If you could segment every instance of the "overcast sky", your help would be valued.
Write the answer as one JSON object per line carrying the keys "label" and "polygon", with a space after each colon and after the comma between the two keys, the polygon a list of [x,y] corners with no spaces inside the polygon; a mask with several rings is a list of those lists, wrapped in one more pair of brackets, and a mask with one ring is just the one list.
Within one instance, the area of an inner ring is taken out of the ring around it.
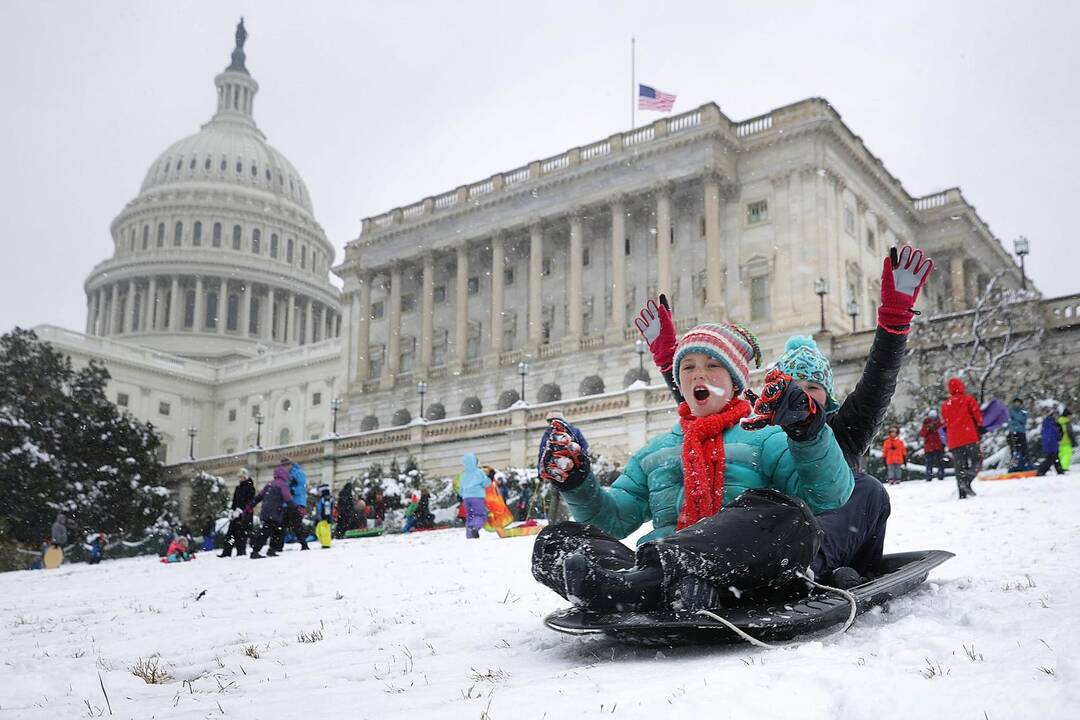
{"label": "overcast sky", "polygon": [[[0,331],[47,322],[82,331],[86,320],[82,283],[93,266],[111,255],[109,223],[137,192],[149,164],[172,142],[196,131],[215,111],[214,76],[228,65],[236,19],[246,17],[248,67],[261,86],[254,110],[259,126],[305,177],[318,219],[338,252],[359,233],[359,220],[630,127],[630,37],[637,37],[637,79],[678,96],[675,113],[714,100],[731,119],[744,119],[807,97],[825,96],[913,196],[958,186],[1010,252],[1014,236],[1030,238],[1029,274],[1047,296],[1080,292],[1073,213],[1080,198],[1080,152],[1075,127],[1080,120],[1079,3],[911,2],[876,3],[834,2],[418,2],[49,2],[0,0],[0,136],[4,276],[0,286]],[[661,116],[639,112],[639,124]]]}

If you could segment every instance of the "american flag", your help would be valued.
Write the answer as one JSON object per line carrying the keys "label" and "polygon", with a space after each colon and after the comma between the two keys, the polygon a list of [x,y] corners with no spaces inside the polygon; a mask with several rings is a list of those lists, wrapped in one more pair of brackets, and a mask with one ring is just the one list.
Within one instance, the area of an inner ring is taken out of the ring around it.
{"label": "american flag", "polygon": [[638,109],[645,110],[654,110],[664,112],[668,112],[672,110],[677,95],[665,93],[649,86],[639,84]]}

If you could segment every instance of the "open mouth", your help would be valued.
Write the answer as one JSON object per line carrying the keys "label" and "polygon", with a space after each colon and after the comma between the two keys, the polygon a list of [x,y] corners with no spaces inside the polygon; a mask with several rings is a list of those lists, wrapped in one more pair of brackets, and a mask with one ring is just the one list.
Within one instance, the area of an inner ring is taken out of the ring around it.
{"label": "open mouth", "polygon": [[702,386],[695,386],[692,393],[694,398],[697,402],[705,402],[709,398],[710,392],[706,387]]}

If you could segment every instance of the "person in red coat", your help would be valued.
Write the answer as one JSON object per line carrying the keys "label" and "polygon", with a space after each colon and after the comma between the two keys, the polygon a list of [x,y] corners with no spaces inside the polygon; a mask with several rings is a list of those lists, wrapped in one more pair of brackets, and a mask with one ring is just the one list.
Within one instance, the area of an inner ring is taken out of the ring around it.
{"label": "person in red coat", "polygon": [[980,455],[979,440],[984,431],[982,414],[976,399],[967,393],[963,381],[956,377],[948,379],[947,386],[950,396],[941,406],[941,417],[946,433],[946,442],[953,459],[960,499],[976,495],[971,487]]}
{"label": "person in red coat", "polygon": [[926,470],[926,482],[932,481],[936,469],[939,480],[944,480],[944,452],[945,448],[940,432],[942,426],[936,410],[930,410],[924,420],[918,435],[922,439]]}

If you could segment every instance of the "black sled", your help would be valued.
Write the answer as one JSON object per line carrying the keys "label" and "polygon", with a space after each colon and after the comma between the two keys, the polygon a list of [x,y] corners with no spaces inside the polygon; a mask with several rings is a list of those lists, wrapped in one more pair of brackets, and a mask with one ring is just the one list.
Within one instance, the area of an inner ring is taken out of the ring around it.
{"label": "black sled", "polygon": [[[582,635],[602,633],[622,642],[650,645],[723,644],[748,641],[726,625],[697,611],[672,610],[641,612],[598,612],[579,607],[554,611],[543,620],[550,629],[569,634]],[[787,596],[782,599],[736,607],[711,610],[751,638],[762,642],[785,641],[845,623],[851,612],[851,602],[839,593],[816,590]],[[949,551],[931,550],[884,555],[874,578],[849,590],[856,602],[856,614],[908,593],[925,581],[930,571],[955,555]]]}

